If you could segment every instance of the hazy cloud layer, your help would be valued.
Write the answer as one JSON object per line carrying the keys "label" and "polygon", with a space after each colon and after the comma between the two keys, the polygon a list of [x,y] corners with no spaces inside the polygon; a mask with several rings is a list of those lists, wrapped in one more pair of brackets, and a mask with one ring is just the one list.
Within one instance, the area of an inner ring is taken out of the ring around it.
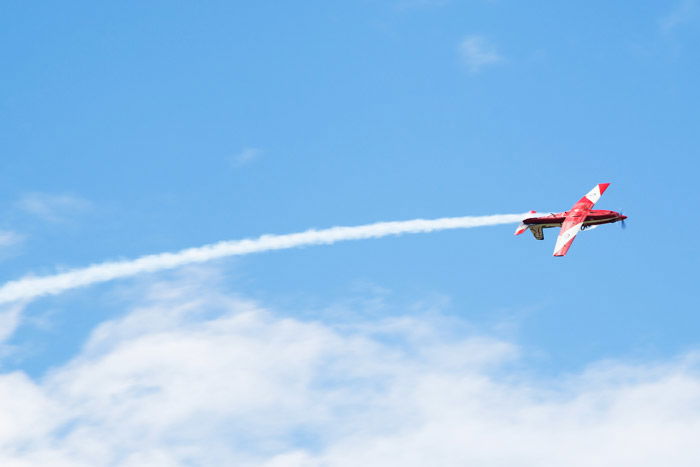
{"label": "hazy cloud layer", "polygon": [[700,379],[695,355],[661,363],[634,366],[608,362],[555,381],[541,380],[512,369],[518,361],[517,345],[487,336],[460,334],[441,317],[420,316],[347,322],[341,327],[321,322],[296,319],[246,300],[216,292],[206,280],[156,284],[120,318],[98,326],[79,355],[35,382],[21,372],[0,374],[0,465],[115,465],[138,466],[217,465],[318,466],[516,466],[694,466],[700,456]]}

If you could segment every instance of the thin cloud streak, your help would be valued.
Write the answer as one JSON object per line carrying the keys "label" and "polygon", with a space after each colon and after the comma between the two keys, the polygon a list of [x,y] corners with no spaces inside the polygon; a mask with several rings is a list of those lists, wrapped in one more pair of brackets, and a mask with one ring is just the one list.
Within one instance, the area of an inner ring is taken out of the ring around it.
{"label": "thin cloud streak", "polygon": [[13,246],[19,243],[24,239],[23,236],[11,231],[0,231],[0,248],[5,247]]}
{"label": "thin cloud streak", "polygon": [[231,159],[232,166],[236,167],[240,167],[248,164],[261,157],[263,153],[262,149],[256,148],[246,148]]}
{"label": "thin cloud streak", "polygon": [[469,72],[474,74],[480,72],[483,68],[497,64],[503,61],[503,57],[499,54],[494,46],[484,37],[477,35],[473,35],[465,37],[460,46],[460,51],[464,62],[468,68]]}
{"label": "thin cloud streak", "polygon": [[182,250],[177,252],[148,255],[136,259],[102,263],[49,276],[37,277],[30,276],[0,285],[0,303],[9,303],[21,300],[28,300],[47,295],[54,295],[71,289],[128,277],[144,273],[160,271],[231,256],[314,245],[331,244],[341,241],[366,239],[412,233],[424,233],[443,230],[468,228],[520,222],[527,214],[506,214],[502,215],[456,217],[429,220],[421,219],[392,222],[383,222],[358,226],[343,226],[283,235],[264,235],[258,238],[228,241]]}
{"label": "thin cloud streak", "polygon": [[660,20],[660,25],[662,32],[669,33],[676,29],[682,25],[690,22],[697,18],[698,14],[698,2],[695,0],[683,0],[668,14]]}
{"label": "thin cloud streak", "polygon": [[74,196],[66,194],[28,193],[21,199],[16,204],[18,208],[27,213],[50,222],[61,222],[76,214],[86,211],[91,207],[91,203],[84,199]]}

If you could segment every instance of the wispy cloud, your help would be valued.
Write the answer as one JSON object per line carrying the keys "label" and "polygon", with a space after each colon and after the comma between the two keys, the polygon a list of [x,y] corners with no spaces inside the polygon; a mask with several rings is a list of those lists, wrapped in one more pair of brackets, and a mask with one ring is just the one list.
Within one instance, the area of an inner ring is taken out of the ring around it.
{"label": "wispy cloud", "polygon": [[517,344],[486,336],[455,333],[434,313],[336,326],[298,319],[189,281],[157,284],[155,293],[133,305],[122,318],[100,324],[78,355],[36,381],[20,371],[0,373],[0,465],[147,465],[376,466],[475,465],[622,466],[694,465],[700,456],[700,380],[697,354],[669,361],[635,365],[611,362],[594,364],[582,372],[551,381],[511,369],[520,356]]}
{"label": "wispy cloud", "polygon": [[72,195],[66,194],[28,193],[21,198],[17,203],[17,207],[30,214],[38,217],[46,221],[53,222],[65,221],[70,217],[85,211],[91,207],[91,203],[84,199]]}
{"label": "wispy cloud", "polygon": [[233,167],[240,167],[249,164],[254,161],[258,159],[262,156],[263,152],[260,148],[247,147],[249,148],[244,148],[241,152],[235,155],[230,158],[230,162]]}
{"label": "wispy cloud", "polygon": [[15,232],[9,231],[0,231],[0,248],[8,247],[16,245],[20,243],[24,240],[24,236],[21,235]]}
{"label": "wispy cloud", "polygon": [[10,304],[0,305],[0,343],[4,342],[13,335],[20,323],[24,309],[24,303],[16,303]]}
{"label": "wispy cloud", "polygon": [[342,241],[366,239],[413,233],[424,233],[452,229],[460,229],[520,222],[527,214],[507,214],[503,215],[454,217],[428,220],[422,219],[394,222],[383,222],[358,226],[346,226],[282,235],[264,235],[258,238],[221,242],[200,247],[187,249],[176,252],[144,256],[133,260],[103,263],[51,276],[37,277],[29,277],[6,283],[0,287],[0,303],[6,303],[60,293],[75,288],[132,276],[143,273],[170,269],[190,264],[201,263],[224,257],[249,254],[305,246],[331,244]]}
{"label": "wispy cloud", "polygon": [[477,73],[486,67],[494,65],[503,62],[504,58],[498,53],[494,45],[484,37],[479,35],[471,35],[464,38],[460,44],[460,52],[462,59],[468,70],[472,73]]}
{"label": "wispy cloud", "polygon": [[660,27],[663,33],[669,33],[676,29],[680,26],[696,19],[700,13],[697,0],[682,0],[666,15],[660,20]]}

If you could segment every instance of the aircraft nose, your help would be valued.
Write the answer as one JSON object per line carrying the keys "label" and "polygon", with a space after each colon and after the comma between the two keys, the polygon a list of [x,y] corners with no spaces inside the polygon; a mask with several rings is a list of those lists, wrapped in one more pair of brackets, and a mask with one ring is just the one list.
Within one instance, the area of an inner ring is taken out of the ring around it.
{"label": "aircraft nose", "polygon": [[626,215],[620,215],[620,220],[624,220],[628,218],[627,217]]}

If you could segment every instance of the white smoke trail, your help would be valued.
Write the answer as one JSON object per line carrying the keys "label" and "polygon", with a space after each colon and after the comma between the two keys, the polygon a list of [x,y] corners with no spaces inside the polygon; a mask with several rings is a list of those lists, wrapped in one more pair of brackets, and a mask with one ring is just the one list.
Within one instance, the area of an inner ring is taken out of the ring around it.
{"label": "white smoke trail", "polygon": [[66,290],[149,272],[164,270],[195,263],[199,263],[228,256],[239,255],[311,245],[330,244],[340,241],[374,238],[407,233],[417,233],[451,229],[467,228],[520,222],[528,214],[508,214],[474,217],[459,217],[428,220],[421,219],[395,222],[383,222],[351,227],[334,227],[322,230],[309,230],[304,232],[284,235],[264,235],[258,238],[228,241],[182,250],[178,252],[149,255],[132,260],[107,262],[52,275],[40,277],[29,276],[0,285],[0,304],[23,300],[28,300],[42,296],[58,294]]}

